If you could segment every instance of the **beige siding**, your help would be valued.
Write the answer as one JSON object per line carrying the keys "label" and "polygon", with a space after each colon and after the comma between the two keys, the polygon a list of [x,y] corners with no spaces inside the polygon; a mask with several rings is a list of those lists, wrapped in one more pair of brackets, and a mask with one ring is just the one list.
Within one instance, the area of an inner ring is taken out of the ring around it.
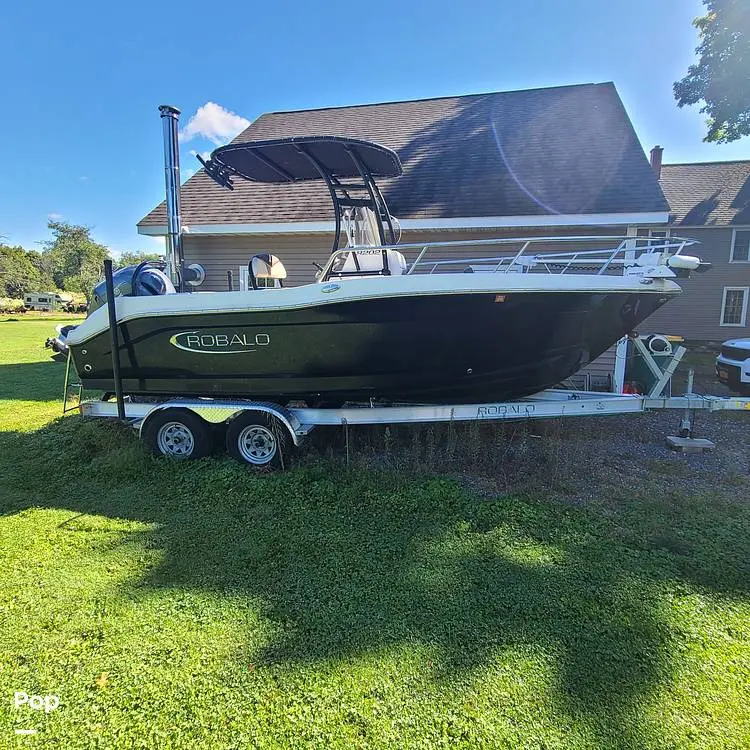
{"label": "beige siding", "polygon": [[[285,265],[288,275],[287,284],[291,286],[313,282],[315,270],[313,262],[324,264],[329,257],[331,234],[217,235],[194,235],[186,234],[183,241],[185,258],[188,263],[199,262],[205,267],[207,275],[206,282],[201,288],[207,292],[227,289],[227,269],[231,270],[234,277],[234,287],[238,288],[239,267],[245,267],[252,255],[263,252],[270,252],[278,256]],[[527,229],[472,231],[404,231],[400,244],[443,242],[463,242],[474,239],[529,237],[600,235],[623,235],[623,228],[596,228],[553,229],[531,232]],[[506,247],[496,246],[481,248],[469,246],[431,250],[425,259],[444,260],[457,257],[482,258],[515,253],[522,245],[515,244]],[[538,243],[533,246],[538,251],[553,249],[557,251],[564,250],[566,246]],[[404,249],[409,263],[416,258],[420,249]],[[582,245],[570,243],[570,249],[581,249]],[[596,248],[600,243],[593,243],[587,247]]]}
{"label": "beige siding", "polygon": [[239,268],[246,268],[251,256],[268,251],[280,257],[287,270],[289,286],[308,283],[314,280],[314,262],[324,264],[330,252],[330,239],[323,235],[184,235],[183,246],[186,263],[199,262],[206,269],[206,280],[200,289],[207,291],[225,290],[227,286],[227,270],[231,270],[234,278],[234,289],[239,289]]}
{"label": "beige siding", "polygon": [[616,358],[616,346],[613,346],[570,379],[573,385],[579,389],[594,390],[611,390],[614,384],[614,373]]}
{"label": "beige siding", "polygon": [[697,239],[702,244],[687,249],[686,253],[694,254],[713,264],[711,270],[702,274],[692,274],[690,278],[677,280],[683,288],[683,294],[668,303],[640,326],[640,333],[661,333],[681,336],[690,341],[722,341],[730,338],[750,336],[750,326],[738,327],[720,326],[723,289],[728,286],[750,286],[750,263],[729,263],[732,235],[732,227],[707,227],[695,228],[677,227],[672,229],[672,233]]}

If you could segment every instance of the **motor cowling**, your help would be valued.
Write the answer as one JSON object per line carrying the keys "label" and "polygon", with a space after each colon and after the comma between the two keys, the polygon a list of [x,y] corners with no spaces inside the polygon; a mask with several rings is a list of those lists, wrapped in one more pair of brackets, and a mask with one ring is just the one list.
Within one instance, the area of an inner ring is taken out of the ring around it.
{"label": "motor cowling", "polygon": [[[118,270],[113,274],[113,285],[115,296],[131,297],[136,296],[157,296],[176,292],[175,288],[168,276],[159,268],[142,264],[126,266]],[[105,304],[107,300],[106,285],[103,280],[94,289],[91,302],[89,306],[89,314]]]}

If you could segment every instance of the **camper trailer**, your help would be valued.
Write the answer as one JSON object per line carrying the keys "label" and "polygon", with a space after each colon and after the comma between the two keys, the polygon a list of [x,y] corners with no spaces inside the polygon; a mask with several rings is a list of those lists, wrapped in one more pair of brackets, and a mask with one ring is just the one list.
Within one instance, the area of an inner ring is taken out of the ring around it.
{"label": "camper trailer", "polygon": [[24,306],[27,310],[54,311],[69,305],[73,300],[72,295],[49,292],[33,292],[25,294],[24,301]]}

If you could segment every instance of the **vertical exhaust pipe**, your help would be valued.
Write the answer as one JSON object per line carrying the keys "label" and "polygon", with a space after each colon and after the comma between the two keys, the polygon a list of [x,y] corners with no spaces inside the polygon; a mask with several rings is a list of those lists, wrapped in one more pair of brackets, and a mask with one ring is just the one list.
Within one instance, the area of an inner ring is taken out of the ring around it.
{"label": "vertical exhaust pipe", "polygon": [[163,129],[167,224],[167,273],[178,291],[184,291],[183,273],[184,261],[181,231],[180,188],[179,148],[178,139],[178,125],[180,110],[172,105],[161,105],[159,108]]}
{"label": "vertical exhaust pipe", "polygon": [[167,273],[179,292],[190,291],[205,281],[205,269],[199,264],[185,265],[182,240],[180,198],[180,179],[178,125],[180,110],[172,105],[161,105],[159,109],[162,120],[163,132],[165,175],[167,226]]}

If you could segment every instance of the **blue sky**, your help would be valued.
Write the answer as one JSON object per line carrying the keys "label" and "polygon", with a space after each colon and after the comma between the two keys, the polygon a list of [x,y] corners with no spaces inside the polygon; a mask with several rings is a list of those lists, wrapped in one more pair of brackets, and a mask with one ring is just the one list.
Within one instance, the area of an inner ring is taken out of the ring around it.
{"label": "blue sky", "polygon": [[699,0],[630,0],[621,3],[596,0],[551,0],[451,2],[330,2],[220,3],[217,7],[185,0],[170,6],[159,2],[97,3],[79,0],[69,3],[32,1],[6,4],[0,15],[4,43],[0,44],[1,96],[0,232],[6,242],[32,247],[48,236],[46,225],[49,215],[92,226],[95,238],[115,251],[155,249],[154,240],[137,235],[134,224],[164,196],[161,131],[157,105],[171,102],[183,110],[183,126],[204,106],[190,131],[200,131],[182,147],[183,175],[198,164],[190,152],[209,150],[231,130],[267,111],[328,106],[614,80],[646,151],[657,142],[665,147],[665,162],[750,158],[750,138],[722,146],[703,143],[704,117],[694,109],[677,109],[670,88],[693,60],[697,37],[690,21],[704,10]]}

